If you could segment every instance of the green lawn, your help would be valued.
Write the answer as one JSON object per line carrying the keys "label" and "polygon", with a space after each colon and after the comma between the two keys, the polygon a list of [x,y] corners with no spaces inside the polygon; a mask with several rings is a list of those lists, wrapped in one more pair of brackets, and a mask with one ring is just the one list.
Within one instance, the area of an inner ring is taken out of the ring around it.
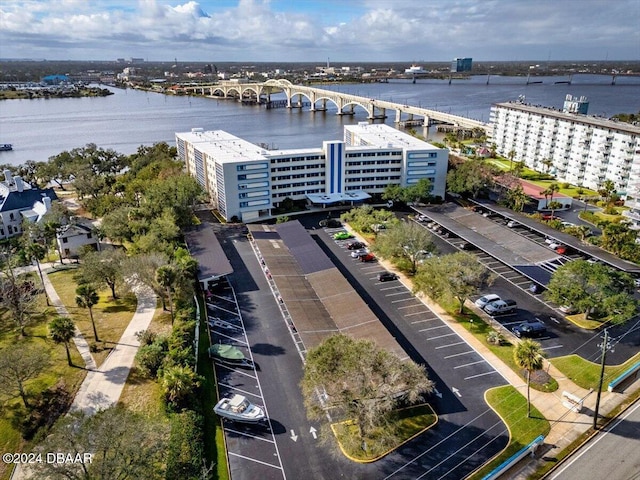
{"label": "green lawn", "polygon": [[[594,390],[598,390],[601,367],[599,363],[590,362],[576,355],[569,355],[562,357],[554,358],[552,362],[554,366],[580,387],[587,389],[593,388]],[[613,366],[605,366],[605,371],[603,385],[603,391],[607,390],[608,383],[634,364],[640,361],[640,352],[622,364]]]}
{"label": "green lawn", "polygon": [[[385,425],[368,433],[364,442],[369,448],[365,451],[362,447],[362,441],[359,434],[359,427],[352,421],[348,421],[332,424],[331,428],[344,455],[351,460],[360,463],[368,463],[376,461],[395,450],[416,436],[436,425],[438,417],[428,403],[397,410],[389,414]],[[392,431],[393,441],[386,443],[380,441],[381,435],[387,436]]]}
{"label": "green lawn", "polygon": [[490,407],[499,415],[507,426],[510,439],[507,448],[491,461],[468,477],[473,480],[481,479],[491,471],[531,442],[541,435],[546,436],[550,430],[550,424],[535,407],[531,405],[531,417],[527,418],[527,399],[512,386],[508,385],[491,389],[486,392],[485,398]]}
{"label": "green lawn", "polygon": [[113,347],[118,341],[132,318],[137,306],[137,301],[135,295],[129,294],[113,301],[109,288],[98,291],[100,300],[93,308],[93,313],[100,342],[96,342],[93,332],[88,310],[77,306],[75,302],[77,283],[74,279],[76,272],[75,268],[48,273],[49,278],[70,316],[89,344],[96,346],[96,350],[92,354],[98,366],[104,361]]}
{"label": "green lawn", "polygon": [[[80,368],[68,366],[64,345],[57,345],[48,338],[48,322],[56,316],[54,309],[46,306],[45,298],[42,294],[33,308],[32,316],[33,321],[26,329],[26,338],[20,338],[19,332],[8,319],[8,312],[0,309],[0,356],[3,349],[10,345],[21,343],[25,345],[32,345],[49,353],[50,366],[44,373],[26,384],[28,392],[31,396],[39,393],[61,381],[65,384],[69,392],[74,396],[87,372]],[[0,452],[14,452],[29,451],[32,447],[32,442],[26,442],[22,439],[19,431],[13,427],[11,420],[13,413],[18,406],[22,405],[22,401],[16,397],[12,399],[4,399],[0,411]],[[7,480],[11,472],[10,466],[0,461],[0,480]],[[72,346],[71,351],[73,364],[82,365],[82,360],[78,352]]]}

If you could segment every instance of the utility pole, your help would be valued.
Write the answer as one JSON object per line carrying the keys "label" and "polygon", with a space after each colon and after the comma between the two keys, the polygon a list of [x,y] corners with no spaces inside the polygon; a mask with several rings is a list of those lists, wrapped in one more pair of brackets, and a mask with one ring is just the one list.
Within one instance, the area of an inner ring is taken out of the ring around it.
{"label": "utility pole", "polygon": [[604,331],[604,338],[603,343],[599,345],[602,349],[601,364],[601,368],[599,384],[597,395],[596,402],[593,425],[593,429],[596,430],[598,429],[597,425],[599,408],[602,388],[603,384],[606,356],[607,350],[611,349],[611,345],[609,342],[608,330],[606,328]]}

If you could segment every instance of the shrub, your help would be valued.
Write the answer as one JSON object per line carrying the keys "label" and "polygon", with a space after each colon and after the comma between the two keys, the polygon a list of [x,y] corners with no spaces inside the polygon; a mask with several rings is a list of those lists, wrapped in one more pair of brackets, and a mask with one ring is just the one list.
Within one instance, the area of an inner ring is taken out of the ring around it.
{"label": "shrub", "polygon": [[141,346],[150,345],[154,342],[157,336],[155,333],[148,330],[144,330],[135,333],[136,338],[138,339],[141,345]]}
{"label": "shrub", "polygon": [[172,415],[166,467],[166,480],[172,480],[195,479],[200,478],[201,467],[202,469],[204,437],[203,436],[203,417],[192,411],[186,411],[182,413]]}
{"label": "shrub", "polygon": [[165,360],[166,355],[168,348],[166,338],[158,336],[152,344],[142,345],[139,349],[136,355],[136,359],[138,363],[140,371],[143,376],[154,378],[156,377]]}

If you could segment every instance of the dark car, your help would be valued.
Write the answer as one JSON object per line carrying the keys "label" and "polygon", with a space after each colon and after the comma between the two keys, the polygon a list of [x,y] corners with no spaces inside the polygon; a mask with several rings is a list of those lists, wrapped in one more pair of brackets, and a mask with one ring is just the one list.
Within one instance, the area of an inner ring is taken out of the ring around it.
{"label": "dark car", "polygon": [[376,258],[373,254],[369,253],[365,254],[367,255],[360,256],[360,261],[363,262],[371,262],[376,260]]}
{"label": "dark car", "polygon": [[377,277],[380,282],[391,281],[395,280],[399,277],[394,273],[390,272],[380,272]]}
{"label": "dark car", "polygon": [[467,242],[463,242],[465,243],[460,244],[459,248],[463,250],[473,250],[476,248],[475,245],[472,244]]}
{"label": "dark car", "polygon": [[512,328],[513,333],[519,338],[526,337],[540,337],[546,333],[546,328],[545,324],[540,321],[535,321],[531,322],[526,322],[516,326]]}
{"label": "dark car", "polygon": [[328,218],[330,219],[326,219],[319,222],[320,227],[335,228],[339,228],[343,225],[341,223],[338,219]]}
{"label": "dark car", "polygon": [[536,294],[544,292],[546,289],[545,287],[537,283],[531,283],[528,289],[531,293]]}
{"label": "dark car", "polygon": [[347,247],[350,250],[356,250],[361,249],[365,247],[365,244],[361,242],[352,242],[348,244]]}

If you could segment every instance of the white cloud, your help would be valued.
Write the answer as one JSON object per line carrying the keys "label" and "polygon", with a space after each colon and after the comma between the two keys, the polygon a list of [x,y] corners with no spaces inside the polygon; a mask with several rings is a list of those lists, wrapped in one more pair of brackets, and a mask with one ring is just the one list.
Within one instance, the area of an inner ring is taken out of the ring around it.
{"label": "white cloud", "polygon": [[[260,0],[240,0],[236,2],[213,0],[190,1],[140,0],[137,4],[104,0],[3,0],[0,4],[0,57],[86,58],[89,53],[96,59],[143,55],[148,58],[158,60],[180,56],[195,60],[211,59],[212,55],[221,60],[316,60],[330,55],[337,60],[442,60],[461,55],[484,59],[546,59],[548,55],[555,59],[597,59],[603,57],[640,60],[640,0],[605,2],[598,0],[538,0],[534,2],[507,0],[352,0],[342,14],[339,1],[331,3],[331,15],[327,16],[321,2],[286,2],[287,10],[278,9],[278,3]],[[310,10],[315,3],[320,10]]]}

